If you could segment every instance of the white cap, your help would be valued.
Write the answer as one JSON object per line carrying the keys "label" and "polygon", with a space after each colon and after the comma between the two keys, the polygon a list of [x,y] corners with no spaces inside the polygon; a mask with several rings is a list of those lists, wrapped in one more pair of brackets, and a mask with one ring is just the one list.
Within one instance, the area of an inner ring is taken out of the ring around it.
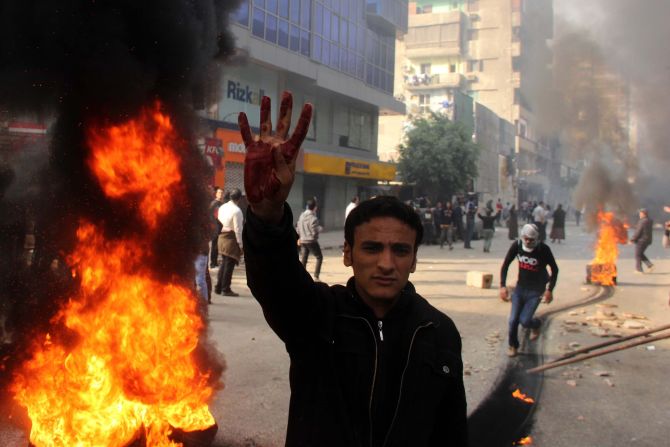
{"label": "white cap", "polygon": [[521,233],[521,237],[525,237],[529,238],[536,239],[538,238],[539,234],[537,227],[533,224],[525,224],[522,228]]}

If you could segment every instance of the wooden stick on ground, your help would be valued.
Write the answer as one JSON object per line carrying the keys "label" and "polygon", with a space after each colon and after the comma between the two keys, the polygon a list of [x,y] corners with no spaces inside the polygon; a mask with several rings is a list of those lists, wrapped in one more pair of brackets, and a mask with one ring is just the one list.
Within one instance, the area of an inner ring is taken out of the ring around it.
{"label": "wooden stick on ground", "polygon": [[630,335],[612,340],[589,346],[570,352],[549,362],[552,363],[576,356],[576,355],[588,352],[607,346],[620,343],[635,338],[651,334],[651,333],[658,332],[665,330],[670,329],[670,324],[661,326],[647,330],[642,331],[634,333]]}
{"label": "wooden stick on ground", "polygon": [[640,345],[664,339],[670,338],[670,333],[668,333],[636,341],[628,344],[607,349],[589,354],[560,361],[552,362],[527,370],[526,373],[535,373],[578,362],[615,352],[631,348]]}

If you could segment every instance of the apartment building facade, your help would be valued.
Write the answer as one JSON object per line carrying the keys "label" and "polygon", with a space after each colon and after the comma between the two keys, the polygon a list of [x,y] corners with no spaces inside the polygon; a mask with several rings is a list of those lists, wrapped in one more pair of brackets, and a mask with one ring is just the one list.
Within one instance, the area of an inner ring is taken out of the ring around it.
{"label": "apartment building facade", "polygon": [[296,218],[308,198],[317,197],[321,221],[327,229],[343,226],[345,207],[354,195],[368,196],[374,193],[378,181],[386,181],[395,179],[395,165],[379,161],[377,150],[378,119],[380,115],[404,114],[404,104],[393,98],[396,37],[407,29],[407,1],[401,0],[245,0],[233,18],[233,30],[236,40],[237,54],[225,68],[223,78],[216,81],[214,105],[201,113],[208,126],[208,136],[202,139],[203,150],[210,157],[214,170],[213,183],[227,189],[242,187],[245,149],[237,130],[237,114],[245,111],[254,130],[258,130],[260,98],[265,95],[271,98],[275,113],[282,90],[292,90],[294,98],[293,123],[297,121],[303,102],[314,103],[314,116],[297,165],[297,177],[289,199]]}
{"label": "apartment building facade", "polygon": [[[553,13],[552,0],[421,0],[409,3],[408,32],[397,45],[396,98],[406,101],[408,116],[384,118],[380,130],[403,129],[403,124],[414,115],[430,111],[447,114],[454,119],[459,119],[458,93],[466,93],[474,102],[473,133],[483,147],[479,177],[474,187],[486,195],[497,196],[509,201],[538,200],[549,194],[554,177],[560,174],[560,162],[555,159],[557,152],[549,139],[541,138],[537,131],[532,99],[537,93],[538,80],[550,78],[552,55],[547,43],[553,34]],[[402,131],[380,137],[380,155],[385,159],[397,158],[395,149],[402,138]],[[491,138],[494,119],[492,113],[502,120],[498,125],[499,137],[495,140]],[[509,142],[510,126],[513,126],[514,141]],[[476,126],[489,122],[486,132]],[[476,117],[478,108],[483,116]]]}

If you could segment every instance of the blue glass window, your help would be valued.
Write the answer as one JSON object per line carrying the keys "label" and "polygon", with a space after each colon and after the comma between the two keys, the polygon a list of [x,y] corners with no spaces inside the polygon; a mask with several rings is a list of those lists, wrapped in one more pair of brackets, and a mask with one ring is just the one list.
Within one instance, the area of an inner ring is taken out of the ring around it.
{"label": "blue glass window", "polygon": [[347,43],[348,27],[348,23],[347,21],[342,19],[340,22],[340,42],[342,46],[346,47]]}
{"label": "blue glass window", "polygon": [[265,15],[264,11],[258,8],[254,8],[253,17],[253,21],[252,34],[263,39],[264,36]]}
{"label": "blue glass window", "polygon": [[310,29],[311,7],[311,0],[301,0],[301,13],[300,24],[303,28]]}
{"label": "blue glass window", "polygon": [[356,74],[356,58],[354,53],[352,52],[348,52],[348,70],[347,68],[348,73],[355,76]]}
{"label": "blue glass window", "polygon": [[279,16],[283,18],[288,18],[289,16],[289,0],[279,0]]}
{"label": "blue glass window", "polygon": [[268,14],[266,18],[265,40],[270,41],[268,42],[276,43],[277,39],[277,19],[275,15]]}
{"label": "blue glass window", "polygon": [[323,8],[321,4],[317,3],[316,5],[315,12],[315,18],[314,29],[315,33],[322,35],[323,33],[322,28],[323,30]]}
{"label": "blue glass window", "polygon": [[288,22],[284,20],[280,20],[278,27],[278,44],[283,47],[288,48],[289,46],[289,26]]}
{"label": "blue glass window", "polygon": [[277,13],[278,0],[266,0],[266,10],[274,14],[278,14]]}
{"label": "blue glass window", "polygon": [[248,0],[244,0],[240,5],[237,11],[233,15],[233,20],[238,23],[246,27],[250,26],[249,25],[249,4]]}
{"label": "blue glass window", "polygon": [[330,61],[330,46],[328,42],[327,41],[323,41],[321,62],[326,65],[328,65]]}
{"label": "blue glass window", "polygon": [[301,47],[300,51],[302,55],[307,56],[311,55],[310,54],[310,45],[309,32],[305,30],[301,30],[300,37],[301,43]]}
{"label": "blue glass window", "polygon": [[321,60],[321,46],[322,40],[319,36],[315,36],[313,40],[312,55],[313,59],[319,61]]}
{"label": "blue glass window", "polygon": [[323,32],[322,34],[326,39],[330,39],[331,19],[331,13],[328,9],[324,9],[323,20]]}
{"label": "blue glass window", "polygon": [[349,17],[349,0],[341,0],[340,3],[340,13],[342,17],[347,18]]}
{"label": "blue glass window", "polygon": [[348,64],[347,54],[346,50],[344,48],[340,48],[340,70],[344,72],[348,71],[347,70],[347,62]]}
{"label": "blue glass window", "polygon": [[350,49],[355,49],[356,47],[356,36],[357,30],[356,25],[352,23],[349,28],[348,39],[348,45]]}
{"label": "blue glass window", "polygon": [[339,52],[338,48],[335,44],[331,44],[330,53],[331,53],[330,66],[337,69],[339,65]]}
{"label": "blue glass window", "polygon": [[254,6],[260,8],[265,8],[265,0],[254,0]]}
{"label": "blue glass window", "polygon": [[290,48],[292,51],[296,51],[296,52],[300,50],[300,31],[298,27],[292,25],[290,28]]}
{"label": "blue glass window", "polygon": [[331,39],[335,42],[336,42],[340,39],[338,37],[339,33],[339,21],[338,17],[334,14],[332,14],[331,19]]}
{"label": "blue glass window", "polygon": [[290,21],[296,23],[299,21],[300,13],[300,5],[299,0],[292,0],[290,6]]}

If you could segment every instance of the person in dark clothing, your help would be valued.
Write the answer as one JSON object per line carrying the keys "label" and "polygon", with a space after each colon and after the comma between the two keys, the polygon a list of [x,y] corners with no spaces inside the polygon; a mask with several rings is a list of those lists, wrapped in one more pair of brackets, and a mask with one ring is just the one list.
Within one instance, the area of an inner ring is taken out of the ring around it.
{"label": "person in dark clothing", "polygon": [[[500,297],[503,301],[509,301],[509,297],[506,282],[508,268],[515,258],[519,261],[519,271],[517,283],[511,298],[512,304],[509,321],[508,354],[511,358],[517,355],[519,345],[518,334],[518,324],[531,329],[530,341],[534,341],[539,337],[541,324],[541,320],[534,318],[534,314],[541,301],[549,304],[553,299],[553,290],[556,284],[559,270],[550,247],[539,241],[539,232],[536,226],[531,224],[526,224],[522,229],[520,240],[512,243],[503,262],[501,270]],[[546,266],[550,266],[551,276],[547,271]]]}
{"label": "person in dark clothing", "polygon": [[562,207],[562,204],[558,204],[557,208],[553,213],[553,219],[552,226],[550,234],[550,238],[552,243],[556,241],[560,244],[565,238],[565,224],[566,214]]}
{"label": "person in dark clothing", "polygon": [[218,219],[218,212],[219,208],[224,202],[224,193],[221,188],[215,187],[215,197],[211,202],[209,206],[209,214],[213,229],[213,233],[210,240],[210,267],[214,268],[218,266],[218,239],[222,226]]}
{"label": "person in dark clothing", "polygon": [[466,205],[465,213],[466,225],[464,239],[464,248],[468,249],[472,249],[471,245],[471,241],[474,234],[475,224],[475,217],[477,213],[477,207],[473,201],[469,200]]}
{"label": "person in dark clothing", "polygon": [[443,248],[446,240],[449,247],[449,250],[453,250],[453,206],[451,202],[447,202],[446,208],[443,211],[443,215],[441,220],[440,229],[440,248]]}
{"label": "person in dark clothing", "polygon": [[453,239],[455,241],[457,237],[464,241],[463,217],[463,209],[459,201],[454,204],[452,218],[453,219],[454,235]]}
{"label": "person in dark clothing", "polygon": [[[285,344],[291,360],[290,375],[291,396],[286,441],[286,446],[467,446],[465,390],[463,385],[460,335],[452,320],[419,296],[408,279],[416,267],[416,254],[423,235],[421,220],[411,207],[403,204],[396,198],[383,196],[361,202],[349,215],[345,224],[344,264],[353,268],[353,276],[345,286],[314,282],[298,259],[295,248],[296,235],[292,225],[292,212],[286,201],[295,177],[295,157],[308,129],[311,107],[306,105],[292,137],[286,140],[291,114],[291,97],[284,94],[277,132],[272,136],[268,97],[261,102],[261,136],[253,139],[245,116],[240,116],[241,130],[249,158],[272,157],[273,167],[266,172],[278,183],[265,189],[261,198],[250,202],[244,233],[247,282],[269,325]],[[245,171],[245,188],[254,188],[255,173],[248,177]]]}
{"label": "person in dark clothing", "polygon": [[507,221],[508,231],[508,238],[511,240],[516,240],[518,237],[518,213],[515,205],[512,205],[509,211],[509,216]]}
{"label": "person in dark clothing", "polygon": [[631,243],[635,243],[635,273],[644,273],[642,266],[643,262],[651,272],[654,266],[645,254],[646,249],[652,243],[653,233],[653,221],[648,217],[648,213],[646,209],[639,209],[639,219],[634,234],[630,239]]}
{"label": "person in dark clothing", "polygon": [[482,229],[484,242],[483,251],[486,252],[490,252],[490,248],[495,230],[494,225],[498,220],[500,213],[500,211],[493,215],[492,214],[492,210],[487,208],[485,217],[479,213],[477,215],[482,221]]}

